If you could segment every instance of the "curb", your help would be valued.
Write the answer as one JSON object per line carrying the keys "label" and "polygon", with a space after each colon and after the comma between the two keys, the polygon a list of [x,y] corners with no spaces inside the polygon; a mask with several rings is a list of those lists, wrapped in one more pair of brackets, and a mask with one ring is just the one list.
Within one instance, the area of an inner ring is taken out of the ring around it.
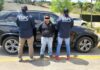
{"label": "curb", "polygon": [[[71,59],[78,59],[91,60],[100,60],[100,55],[79,55],[75,56],[71,55]],[[18,62],[19,59],[16,57],[0,57],[0,62]],[[29,57],[24,57],[23,60],[29,60]],[[61,56],[61,58],[67,58],[65,56]],[[37,60],[40,58],[35,58]],[[46,59],[49,60],[49,58]],[[54,59],[55,59],[55,58],[54,57]]]}

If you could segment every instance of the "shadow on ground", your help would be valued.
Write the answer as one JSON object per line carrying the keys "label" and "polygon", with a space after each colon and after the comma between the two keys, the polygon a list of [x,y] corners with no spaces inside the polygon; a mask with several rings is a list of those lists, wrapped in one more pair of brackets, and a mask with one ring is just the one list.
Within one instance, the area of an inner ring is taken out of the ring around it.
{"label": "shadow on ground", "polygon": [[58,63],[64,63],[64,64],[68,62],[72,63],[76,65],[85,65],[85,66],[89,65],[89,62],[85,60],[77,58],[71,58],[70,60],[66,60],[66,58],[64,57],[60,57],[60,60],[57,60],[54,58],[51,59],[47,57],[43,58],[45,59],[40,59],[38,58],[32,61],[28,60],[25,60],[21,63],[29,63],[38,67],[48,66],[53,62],[60,64]]}
{"label": "shadow on ground", "polygon": [[41,67],[50,65],[50,61],[46,58],[44,59],[36,58],[38,59],[30,60],[25,60],[21,62],[24,63],[29,63],[38,67]]}

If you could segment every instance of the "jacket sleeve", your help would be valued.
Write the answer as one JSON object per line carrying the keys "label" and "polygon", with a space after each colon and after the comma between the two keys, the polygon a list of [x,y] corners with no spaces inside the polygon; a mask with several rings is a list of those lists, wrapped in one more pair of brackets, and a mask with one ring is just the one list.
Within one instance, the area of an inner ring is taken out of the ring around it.
{"label": "jacket sleeve", "polygon": [[55,32],[56,28],[56,25],[52,24],[52,32],[56,33]]}
{"label": "jacket sleeve", "polygon": [[37,31],[35,30],[37,30],[35,26],[35,22],[34,17],[33,18],[30,14],[29,17],[29,21],[33,29],[33,34],[36,39]]}
{"label": "jacket sleeve", "polygon": [[56,22],[58,23],[55,25],[55,29],[58,30],[59,30],[59,29],[61,18],[59,18]]}
{"label": "jacket sleeve", "polygon": [[34,17],[30,16],[30,18],[29,18],[33,29],[35,29],[35,22]]}
{"label": "jacket sleeve", "polygon": [[16,18],[16,24],[19,28],[19,20],[20,19]]}
{"label": "jacket sleeve", "polygon": [[39,30],[42,34],[42,23],[39,27]]}
{"label": "jacket sleeve", "polygon": [[74,25],[74,21],[72,19],[71,25],[71,29]]}

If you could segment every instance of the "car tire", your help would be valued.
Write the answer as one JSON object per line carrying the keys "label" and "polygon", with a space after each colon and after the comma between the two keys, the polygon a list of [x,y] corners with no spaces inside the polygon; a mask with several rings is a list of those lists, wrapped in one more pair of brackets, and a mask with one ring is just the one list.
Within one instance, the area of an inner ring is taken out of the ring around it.
{"label": "car tire", "polygon": [[93,40],[89,37],[82,37],[78,39],[76,43],[76,47],[77,51],[84,53],[87,53],[88,52],[93,48],[94,44]]}
{"label": "car tire", "polygon": [[5,51],[9,54],[14,55],[12,54],[17,54],[18,52],[18,40],[19,42],[18,37],[12,37],[14,36],[5,38],[2,45]]}

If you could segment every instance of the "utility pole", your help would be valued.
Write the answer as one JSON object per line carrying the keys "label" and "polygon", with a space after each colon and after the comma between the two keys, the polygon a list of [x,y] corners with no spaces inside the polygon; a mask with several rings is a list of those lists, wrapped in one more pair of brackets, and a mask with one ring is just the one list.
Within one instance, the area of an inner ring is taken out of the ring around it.
{"label": "utility pole", "polygon": [[92,25],[93,17],[93,11],[92,0],[91,1],[91,28],[93,28],[93,23]]}
{"label": "utility pole", "polygon": [[82,11],[83,3],[79,0],[78,1],[81,11],[80,12],[80,17],[82,20]]}

